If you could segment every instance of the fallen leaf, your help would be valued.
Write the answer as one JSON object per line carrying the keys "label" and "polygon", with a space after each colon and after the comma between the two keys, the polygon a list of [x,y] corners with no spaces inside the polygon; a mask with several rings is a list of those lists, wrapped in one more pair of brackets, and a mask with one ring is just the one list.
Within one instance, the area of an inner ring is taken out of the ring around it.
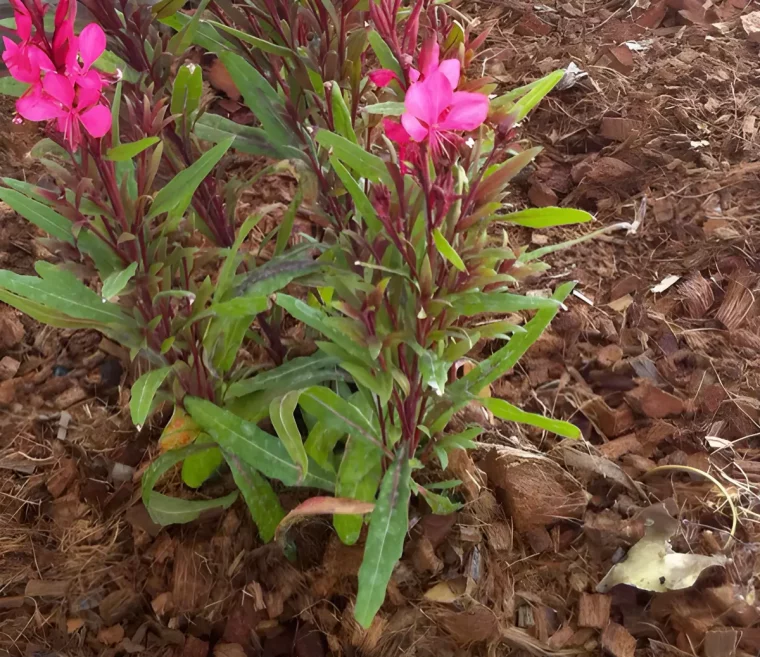
{"label": "fallen leaf", "polygon": [[727,564],[728,558],[722,555],[709,556],[693,554],[674,553],[669,540],[679,527],[678,521],[671,516],[661,503],[648,509],[645,518],[645,536],[631,547],[624,560],[614,565],[595,589],[602,594],[619,584],[627,584],[646,591],[662,592],[687,588],[694,584],[702,571],[711,566]]}
{"label": "fallen leaf", "polygon": [[681,276],[675,275],[670,275],[665,278],[659,283],[651,288],[651,292],[657,294],[664,292],[671,287],[680,280]]}
{"label": "fallen leaf", "polygon": [[442,581],[436,584],[427,591],[423,596],[425,600],[446,604],[449,604],[454,602],[466,593],[467,587],[467,577],[461,576],[450,580]]}
{"label": "fallen leaf", "polygon": [[159,448],[161,453],[174,449],[180,448],[190,444],[195,441],[202,431],[199,425],[177,405],[175,405],[172,417],[164,429],[159,440]]}
{"label": "fallen leaf", "polygon": [[215,59],[208,71],[207,77],[211,86],[218,90],[224,92],[231,100],[237,100],[241,98],[241,94],[228,71],[220,59]]}
{"label": "fallen leaf", "polygon": [[337,514],[341,515],[364,515],[372,512],[375,504],[347,498],[319,497],[313,497],[302,503],[288,513],[280,522],[275,532],[275,540],[281,542],[290,526],[313,515]]}
{"label": "fallen leaf", "polygon": [[84,626],[84,620],[80,618],[71,618],[67,620],[66,625],[68,634],[72,634],[77,631]]}

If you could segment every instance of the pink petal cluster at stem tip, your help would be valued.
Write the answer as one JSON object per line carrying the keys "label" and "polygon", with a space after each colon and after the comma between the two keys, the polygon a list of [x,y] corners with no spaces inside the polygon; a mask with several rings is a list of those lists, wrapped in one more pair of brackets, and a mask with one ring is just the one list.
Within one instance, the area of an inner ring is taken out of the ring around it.
{"label": "pink petal cluster at stem tip", "polygon": [[106,35],[98,24],[88,24],[77,37],[74,33],[74,22],[76,15],[76,0],[60,0],[56,9],[52,41],[45,33],[33,33],[34,24],[40,24],[48,7],[40,0],[34,0],[33,9],[36,13],[34,17],[20,0],[11,0],[16,20],[16,35],[21,39],[19,44],[5,37],[3,58],[12,77],[31,86],[17,101],[16,108],[19,116],[31,121],[56,121],[57,126],[73,150],[82,142],[82,127],[93,137],[103,137],[111,128],[111,113],[102,95],[102,90],[107,81],[93,66],[106,49]]}
{"label": "pink petal cluster at stem tip", "polygon": [[419,59],[421,71],[411,69],[410,76],[413,81],[406,93],[404,104],[405,108],[400,124],[387,120],[383,123],[389,138],[404,146],[410,141],[421,142],[428,140],[434,155],[439,153],[444,143],[452,140],[452,132],[475,130],[484,122],[488,114],[489,100],[485,95],[478,93],[455,91],[459,83],[462,68],[458,59],[439,60],[440,49],[436,42],[428,41],[423,45]]}

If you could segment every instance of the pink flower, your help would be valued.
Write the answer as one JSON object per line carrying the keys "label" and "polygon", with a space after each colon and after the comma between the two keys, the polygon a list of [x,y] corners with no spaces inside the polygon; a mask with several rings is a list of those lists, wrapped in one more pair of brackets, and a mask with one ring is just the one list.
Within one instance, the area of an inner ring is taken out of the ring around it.
{"label": "pink flower", "polygon": [[52,43],[52,58],[59,70],[66,64],[70,50],[76,49],[74,30],[74,24],[76,16],[77,3],[76,0],[59,0],[54,19],[54,31]]}
{"label": "pink flower", "polygon": [[103,137],[111,128],[111,113],[108,107],[100,102],[101,98],[100,90],[75,86],[73,81],[64,75],[52,72],[45,75],[41,85],[36,85],[18,100],[16,106],[18,113],[24,118],[31,121],[57,120],[57,127],[74,151],[79,145],[82,137],[80,123],[92,137]]}
{"label": "pink flower", "polygon": [[413,141],[421,142],[427,139],[434,154],[439,153],[444,143],[451,140],[451,131],[471,131],[482,124],[487,117],[489,106],[488,98],[482,94],[466,92],[455,92],[450,77],[438,68],[427,75],[424,80],[412,84],[406,94],[405,103],[406,112],[401,116],[401,124]]}
{"label": "pink flower", "polygon": [[[33,22],[30,12],[20,0],[11,0],[16,24],[16,33],[22,41],[18,44],[7,37],[3,37],[4,47],[2,58],[12,76],[19,81],[32,84],[39,81],[41,68],[53,68],[49,58],[39,47],[40,40],[37,36],[32,34]],[[45,9],[39,5],[39,19],[41,20]]]}
{"label": "pink flower", "polygon": [[84,27],[78,37],[73,37],[70,43],[70,47],[66,57],[66,74],[82,87],[100,90],[104,84],[102,76],[95,70],[91,68],[97,59],[102,55],[106,48],[106,36],[102,28],[94,22]]}

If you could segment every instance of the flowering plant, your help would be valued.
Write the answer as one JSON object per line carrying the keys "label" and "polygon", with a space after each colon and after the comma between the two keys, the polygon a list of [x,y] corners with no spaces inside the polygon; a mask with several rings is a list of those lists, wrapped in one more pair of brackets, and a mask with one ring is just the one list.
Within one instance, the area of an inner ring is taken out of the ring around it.
{"label": "flowering plant", "polygon": [[[106,45],[96,24],[73,35],[73,9],[63,10],[51,43],[40,29],[45,8],[36,0],[16,0],[18,44],[6,45],[7,64],[32,87],[19,99],[18,114],[30,120],[55,120],[54,141],[69,157],[72,175],[58,167],[60,195],[11,180],[0,198],[64,243],[59,252],[85,266],[94,263],[103,282],[100,296],[63,268],[40,263],[40,279],[0,271],[0,298],[55,326],[93,326],[117,338],[154,364],[132,387],[132,418],[144,423],[157,397],[170,391],[176,410],[161,439],[164,450],[143,475],[143,501],[158,522],[188,522],[209,506],[227,506],[234,497],[194,502],[167,498],[152,490],[163,473],[183,460],[187,480],[197,486],[225,460],[265,541],[282,535],[289,521],[268,480],[334,492],[334,498],[313,497],[291,514],[332,513],[337,533],[346,544],[358,541],[369,519],[355,611],[358,622],[367,627],[381,606],[407,532],[410,499],[437,514],[453,511],[459,503],[420,482],[414,472],[437,463],[445,470],[451,450],[473,448],[480,426],[446,432],[453,415],[469,404],[483,405],[492,415],[577,438],[577,427],[525,411],[482,392],[512,367],[554,317],[573,284],[561,284],[550,299],[516,293],[523,281],[546,268],[539,259],[563,243],[532,251],[510,241],[510,226],[537,228],[589,221],[587,212],[556,208],[510,212],[504,199],[509,181],[531,162],[540,149],[524,149],[515,128],[562,77],[561,70],[499,97],[493,80],[465,75],[488,32],[475,37],[446,6],[429,0],[317,1],[253,0],[240,6],[225,0],[204,0],[192,15],[180,13],[176,0],[161,0],[152,15],[176,32],[162,37],[139,12],[119,15],[104,2],[87,2],[125,63],[111,103],[110,130],[106,124],[104,90],[115,81],[94,68]],[[240,250],[257,217],[237,224],[234,204],[241,185],[209,174],[229,149],[285,161],[298,180],[298,190],[277,231],[275,257],[263,265]],[[218,56],[255,118],[256,125],[241,125],[201,106],[201,69],[170,62],[194,44]],[[254,375],[234,364],[255,320],[276,366]],[[275,327],[286,313],[306,326],[315,342],[312,355],[291,358]],[[285,250],[297,211],[310,219],[319,238],[307,237],[300,248]],[[219,262],[215,285],[192,265]],[[473,351],[485,339],[497,348],[480,363]],[[215,247],[206,249],[191,238],[196,226]],[[524,325],[504,318],[515,313],[533,314]],[[288,285],[297,277],[308,293],[297,295]]]}

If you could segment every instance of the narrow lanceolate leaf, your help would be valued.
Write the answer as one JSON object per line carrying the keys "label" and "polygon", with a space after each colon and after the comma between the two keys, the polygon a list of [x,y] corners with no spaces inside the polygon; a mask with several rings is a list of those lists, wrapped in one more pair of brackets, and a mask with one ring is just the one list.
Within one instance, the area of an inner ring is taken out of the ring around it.
{"label": "narrow lanceolate leaf", "polygon": [[279,525],[286,516],[277,496],[268,481],[258,473],[255,469],[232,453],[225,452],[224,456],[230,468],[235,482],[241,492],[259,532],[261,539],[265,542],[272,540]]}
{"label": "narrow lanceolate leaf", "polygon": [[135,142],[125,143],[108,150],[106,157],[112,161],[118,162],[127,161],[131,159],[148,148],[159,142],[159,137],[147,137]]}
{"label": "narrow lanceolate leaf", "polygon": [[276,368],[257,374],[253,377],[233,383],[228,390],[227,398],[238,397],[261,390],[281,390],[285,392],[289,389],[300,388],[304,385],[313,385],[322,381],[336,378],[338,359],[319,352],[312,355],[293,359]]}
{"label": "narrow lanceolate leaf", "polygon": [[98,322],[73,318],[59,311],[8,291],[2,288],[2,284],[0,281],[0,301],[5,303],[28,315],[39,322],[48,325],[58,328],[71,329],[79,329],[86,328],[99,330],[107,333],[107,326]]}
{"label": "narrow lanceolate leaf", "polygon": [[110,299],[118,295],[126,286],[136,271],[138,264],[134,261],[124,269],[119,271],[114,272],[108,276],[104,280],[101,292],[101,296],[105,299]]}
{"label": "narrow lanceolate leaf", "polygon": [[152,521],[163,526],[173,524],[183,524],[191,522],[199,518],[203,512],[219,508],[226,509],[234,503],[238,496],[238,492],[233,492],[223,497],[210,500],[189,500],[167,496],[159,493],[154,492],[150,504],[146,506]]}
{"label": "narrow lanceolate leaf", "polygon": [[409,458],[403,447],[384,475],[376,505],[371,517],[363,560],[358,575],[358,591],[355,609],[356,620],[365,629],[369,628],[374,618],[384,601],[388,584],[395,566],[401,557],[408,527],[411,471]]}
{"label": "narrow lanceolate leaf", "polygon": [[436,247],[443,257],[447,260],[457,269],[462,272],[466,272],[467,270],[463,261],[459,255],[438,228],[433,231],[433,236]]}
{"label": "narrow lanceolate leaf", "polygon": [[275,537],[278,542],[283,542],[288,529],[298,522],[316,515],[368,514],[374,510],[374,504],[370,502],[364,502],[348,498],[334,497],[314,497],[303,502],[293,509],[282,519],[277,527]]}
{"label": "narrow lanceolate leaf", "polygon": [[401,116],[406,111],[404,102],[392,102],[382,102],[369,105],[363,108],[364,111],[371,114],[378,114],[388,116]]}
{"label": "narrow lanceolate leaf", "polygon": [[532,297],[502,292],[489,293],[479,292],[467,292],[449,296],[446,300],[461,314],[467,316],[477,315],[483,313],[512,313],[527,310],[556,309],[561,304],[553,298]]}
{"label": "narrow lanceolate leaf", "polygon": [[516,122],[522,121],[533,108],[555,87],[564,76],[565,72],[562,70],[557,70],[543,77],[524,95],[520,99],[516,101],[512,112],[514,113]]}
{"label": "narrow lanceolate leaf", "polygon": [[132,421],[137,426],[143,425],[151,409],[156,394],[171,370],[170,365],[162,368],[145,373],[135,382],[131,389],[130,410]]}
{"label": "narrow lanceolate leaf", "polygon": [[496,398],[485,398],[477,400],[497,417],[503,420],[516,422],[531,425],[567,438],[577,439],[581,438],[580,428],[568,422],[553,419],[525,411],[504,400]]}
{"label": "narrow lanceolate leaf", "polygon": [[[180,214],[187,208],[195,191],[201,183],[210,173],[229,149],[234,140],[230,138],[219,143],[208,151],[189,167],[181,171],[156,194],[146,219],[152,218],[160,214],[173,210]],[[179,207],[184,203],[184,207]]]}
{"label": "narrow lanceolate leaf", "polygon": [[266,310],[268,306],[268,299],[264,296],[244,296],[213,304],[210,309],[213,313],[220,317],[233,318],[239,318],[252,317]]}
{"label": "narrow lanceolate leaf", "polygon": [[389,177],[388,171],[382,159],[370,153],[362,147],[335,133],[322,129],[317,134],[316,141],[325,148],[331,150],[334,155],[359,175],[375,183],[387,182]]}
{"label": "narrow lanceolate leaf", "polygon": [[475,195],[476,200],[480,203],[487,201],[498,200],[498,196],[502,193],[507,183],[535,158],[542,149],[541,147],[534,147],[518,154],[501,164],[496,166],[482,181],[478,186]]}
{"label": "narrow lanceolate leaf", "polygon": [[[525,331],[514,335],[505,346],[496,351],[488,358],[481,362],[466,375],[448,387],[448,392],[452,399],[456,399],[464,393],[476,394],[485,387],[489,385],[509,371],[529,348],[540,336],[555,316],[559,310],[559,304],[555,307],[539,310],[536,314],[524,327]],[[561,285],[556,289],[552,298],[558,302],[562,302],[570,294],[576,283],[570,282]]]}
{"label": "narrow lanceolate leaf", "polygon": [[0,188],[0,200],[8,205],[26,219],[56,239],[73,244],[73,237],[70,222],[64,217],[45,204],[34,200],[15,190]]}
{"label": "narrow lanceolate leaf", "polygon": [[537,229],[565,225],[569,225],[588,222],[594,219],[593,215],[581,210],[568,208],[550,207],[542,208],[531,208],[506,215],[499,216],[499,220],[530,228]]}
{"label": "narrow lanceolate leaf", "polygon": [[346,190],[353,200],[356,212],[361,216],[371,233],[375,234],[381,230],[382,225],[374,207],[362,188],[340,161],[335,154],[330,157],[331,165],[343,184]]}
{"label": "narrow lanceolate leaf", "polygon": [[308,458],[299,429],[294,416],[294,412],[297,405],[301,391],[296,389],[272,401],[270,405],[270,419],[275,430],[293,461],[301,470],[300,481],[304,478],[308,471]]}
{"label": "narrow lanceolate leaf", "polygon": [[153,489],[162,475],[178,463],[189,457],[214,448],[213,444],[193,445],[168,451],[157,458],[143,473],[141,484],[143,502],[154,522],[162,525],[187,523],[196,519],[205,511],[216,508],[227,508],[233,503],[237,496],[234,492],[224,497],[211,500],[201,500],[197,501],[174,498],[157,493]]}
{"label": "narrow lanceolate leaf", "polygon": [[393,70],[398,75],[400,79],[404,79],[404,74],[398,61],[385,41],[376,30],[370,30],[368,34],[368,38],[370,45],[374,51],[382,68]]}
{"label": "narrow lanceolate leaf", "polygon": [[[382,450],[364,441],[353,437],[349,437],[343,457],[341,461],[336,482],[336,495],[368,502],[374,501],[382,475]],[[359,539],[364,521],[363,515],[357,514],[337,515],[332,522],[340,539],[345,545],[353,545]]]}
{"label": "narrow lanceolate leaf", "polygon": [[336,80],[331,87],[331,100],[335,130],[342,136],[354,143],[359,143],[352,124],[351,115],[343,97],[339,83]]}
{"label": "narrow lanceolate leaf", "polygon": [[290,57],[294,54],[289,48],[255,37],[248,33],[213,20],[206,20],[205,23],[225,32],[247,43],[264,52],[283,57]]}
{"label": "narrow lanceolate leaf", "polygon": [[204,483],[216,472],[223,461],[222,453],[213,440],[206,434],[201,434],[196,440],[196,444],[210,443],[215,446],[207,451],[189,456],[183,462],[181,475],[183,483],[191,488],[198,488]]}
{"label": "narrow lanceolate leaf", "polygon": [[[300,468],[293,462],[281,441],[276,437],[260,429],[256,424],[246,421],[206,400],[198,398],[185,398],[185,406],[193,418],[224,450],[237,455],[243,461],[271,479],[277,479],[290,486],[298,484],[302,473]],[[330,490],[334,489],[334,475],[321,468],[315,463],[309,462],[309,475],[303,480],[302,485]]]}
{"label": "narrow lanceolate leaf", "polygon": [[382,441],[369,418],[365,417],[360,410],[349,401],[344,399],[328,388],[320,386],[314,386],[301,392],[300,403],[305,410],[316,417],[323,416],[326,411],[342,424],[346,432],[377,447],[382,448]]}

